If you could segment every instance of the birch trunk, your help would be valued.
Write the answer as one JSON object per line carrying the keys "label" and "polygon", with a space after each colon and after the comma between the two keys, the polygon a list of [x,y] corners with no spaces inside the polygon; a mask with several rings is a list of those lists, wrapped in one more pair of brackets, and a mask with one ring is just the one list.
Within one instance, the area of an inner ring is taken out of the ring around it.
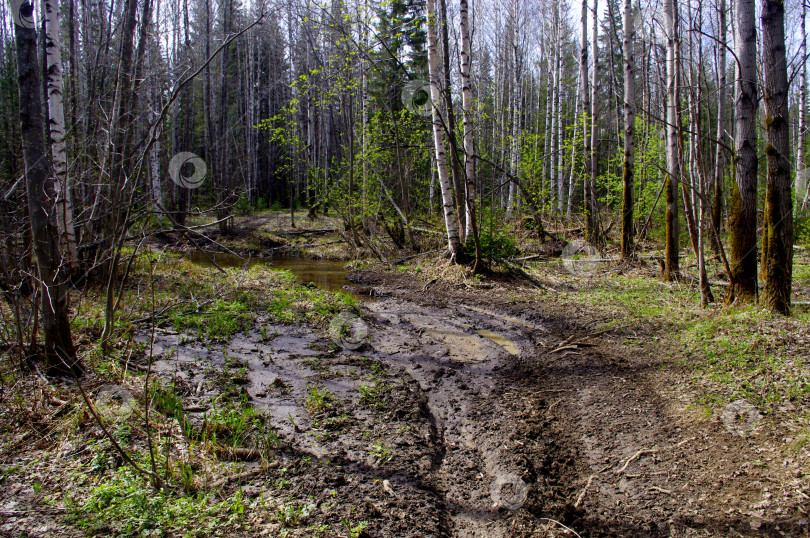
{"label": "birch trunk", "polygon": [[[572,139],[571,166],[568,183],[568,195],[566,207],[566,218],[570,220],[572,212],[573,200],[575,190],[577,168],[576,163],[576,152],[577,146],[576,142],[578,134],[578,130],[580,123],[579,121],[575,121]],[[581,84],[577,79],[577,89],[575,97],[575,103],[574,110],[578,112],[580,104]]]}
{"label": "birch trunk", "polygon": [[635,145],[635,64],[633,50],[633,43],[635,32],[633,24],[632,7],[632,0],[624,0],[623,25],[624,100],[624,154],[622,178],[623,182],[623,195],[621,241],[621,258],[626,259],[633,257],[633,250],[634,232],[633,228],[634,214],[634,167]]}
{"label": "birch trunk", "polygon": [[456,121],[452,101],[452,93],[449,38],[446,0],[439,0],[439,11],[441,26],[441,30],[443,70],[443,89],[447,123],[446,132],[451,154],[450,159],[450,164],[457,208],[457,217],[459,221],[460,242],[464,244],[465,238],[464,232],[466,228],[465,190],[459,158],[458,143],[456,136]]}
{"label": "birch trunk", "polygon": [[665,28],[667,43],[666,72],[666,145],[667,149],[666,204],[666,241],[665,264],[663,279],[668,282],[677,279],[679,274],[679,241],[677,191],[677,186],[680,180],[679,123],[678,109],[679,65],[678,20],[676,0],[664,0]]}
{"label": "birch trunk", "polygon": [[475,166],[475,152],[473,134],[474,129],[472,87],[470,72],[472,64],[470,31],[469,26],[469,9],[467,0],[460,0],[460,29],[462,41],[461,58],[462,103],[464,127],[463,138],[465,157],[466,195],[466,231],[465,235],[468,240],[474,236],[475,216],[476,177]]}
{"label": "birch trunk", "polygon": [[[41,311],[45,341],[45,350],[49,372],[55,373],[81,374],[82,368],[76,357],[71,334],[68,307],[67,273],[60,271],[62,261],[59,250],[59,236],[55,212],[56,188],[54,178],[50,176],[49,163],[44,136],[44,131],[39,64],[37,56],[36,29],[14,24],[16,42],[20,130],[22,141],[29,214],[34,251],[37,261],[39,276],[42,287]],[[20,16],[33,19],[33,4],[27,1],[20,6]]]}
{"label": "birch trunk", "polygon": [[49,128],[53,167],[56,183],[55,187],[56,197],[56,215],[61,247],[65,253],[70,270],[74,272],[78,270],[78,256],[73,218],[73,206],[68,172],[65,136],[66,132],[63,99],[63,85],[60,34],[60,14],[57,0],[43,0],[45,16],[45,38],[47,98],[50,128]]}
{"label": "birch trunk", "polygon": [[444,209],[444,217],[448,241],[448,247],[452,258],[457,259],[460,253],[460,240],[458,226],[458,221],[456,217],[453,196],[453,186],[449,176],[445,150],[444,123],[440,113],[441,94],[440,90],[441,78],[439,71],[439,63],[437,45],[436,16],[436,0],[427,0],[427,11],[428,15],[427,28],[428,60],[430,79],[430,89],[432,104],[433,134],[438,174]]}

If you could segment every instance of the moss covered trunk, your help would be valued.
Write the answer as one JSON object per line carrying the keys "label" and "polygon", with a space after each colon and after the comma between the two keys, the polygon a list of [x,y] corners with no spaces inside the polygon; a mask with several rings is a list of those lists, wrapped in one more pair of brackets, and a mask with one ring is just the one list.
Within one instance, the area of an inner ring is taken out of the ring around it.
{"label": "moss covered trunk", "polygon": [[767,140],[766,148],[767,170],[766,210],[763,237],[763,271],[765,278],[763,301],[770,309],[787,315],[790,311],[793,245],[791,181],[789,156],[788,83],[784,27],[784,3],[780,0],[762,0],[763,50],[765,81],[766,132]]}

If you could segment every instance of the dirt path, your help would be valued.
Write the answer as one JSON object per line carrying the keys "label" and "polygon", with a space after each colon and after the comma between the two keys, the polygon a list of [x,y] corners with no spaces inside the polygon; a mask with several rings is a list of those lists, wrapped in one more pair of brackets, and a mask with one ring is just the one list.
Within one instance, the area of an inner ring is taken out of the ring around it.
{"label": "dirt path", "polygon": [[282,506],[302,507],[300,520],[284,526],[291,535],[308,535],[319,526],[368,524],[362,532],[370,536],[673,536],[801,535],[808,532],[806,515],[801,517],[808,484],[790,470],[751,464],[763,458],[757,445],[728,433],[715,421],[695,422],[661,395],[668,378],[657,358],[617,333],[596,334],[543,310],[530,300],[516,300],[514,290],[427,289],[411,276],[360,271],[351,280],[375,289],[379,298],[362,305],[370,343],[357,351],[335,349],[327,338],[308,329],[266,324],[218,349],[182,340],[181,335],[163,334],[155,341],[159,371],[184,385],[197,412],[211,409],[211,398],[221,393],[223,376],[258,407],[267,409],[282,441],[275,468],[249,484],[246,491]]}

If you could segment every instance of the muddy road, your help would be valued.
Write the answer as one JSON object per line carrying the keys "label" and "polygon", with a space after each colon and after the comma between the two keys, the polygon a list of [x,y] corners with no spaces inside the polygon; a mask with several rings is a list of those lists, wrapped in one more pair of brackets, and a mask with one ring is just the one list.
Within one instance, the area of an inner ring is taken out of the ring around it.
{"label": "muddy road", "polygon": [[429,287],[412,276],[358,270],[348,277],[358,288],[375,294],[361,305],[365,344],[336,346],[327,332],[260,321],[249,333],[216,347],[168,331],[155,334],[156,371],[185,388],[190,415],[200,420],[226,398],[243,398],[269,413],[280,442],[273,465],[240,483],[247,496],[259,496],[298,515],[267,524],[267,533],[308,536],[316,531],[339,536],[679,536],[800,535],[809,531],[799,495],[772,509],[762,491],[779,496],[778,478],[747,464],[757,447],[726,432],[716,421],[692,422],[673,401],[662,398],[668,379],[652,348],[642,348],[626,335],[568,322],[566,316],[545,311],[514,283],[485,290],[437,284]]}

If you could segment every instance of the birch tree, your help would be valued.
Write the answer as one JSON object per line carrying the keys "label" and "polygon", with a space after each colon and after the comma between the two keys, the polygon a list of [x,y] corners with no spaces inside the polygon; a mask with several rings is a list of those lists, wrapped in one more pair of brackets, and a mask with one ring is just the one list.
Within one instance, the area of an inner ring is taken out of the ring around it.
{"label": "birch tree", "polygon": [[476,186],[476,157],[474,143],[474,127],[472,85],[470,71],[472,63],[471,50],[471,41],[469,23],[469,9],[467,0],[460,0],[460,28],[462,43],[461,60],[462,101],[464,132],[463,141],[465,157],[466,195],[466,235],[467,241],[472,237],[476,247],[476,260],[475,271],[480,261],[480,247],[475,214]]}
{"label": "birch tree", "polygon": [[810,186],[808,182],[806,165],[805,148],[807,141],[807,127],[806,123],[807,105],[807,48],[806,19],[807,3],[803,1],[801,15],[801,39],[799,75],[800,79],[799,88],[799,96],[798,127],[799,131],[797,145],[797,184],[803,188],[796,193],[801,199],[797,200],[799,206],[802,213],[807,211],[810,200]]}
{"label": "birch tree", "polygon": [[50,122],[49,129],[53,168],[56,182],[56,214],[61,244],[66,254],[66,258],[72,272],[78,271],[78,256],[73,216],[72,194],[68,176],[67,155],[65,138],[66,129],[63,100],[63,86],[60,33],[60,14],[57,0],[43,0],[45,19],[45,52],[48,113]]}
{"label": "birch tree", "polygon": [[[67,277],[59,250],[59,235],[56,220],[56,182],[49,169],[50,162],[45,145],[40,72],[37,50],[37,33],[33,26],[21,25],[15,20],[14,28],[17,51],[17,64],[19,103],[19,118],[22,141],[29,215],[34,251],[37,261],[41,294],[40,305],[43,324],[45,351],[49,373],[81,374],[82,368],[76,358],[68,315],[68,300]],[[33,20],[34,5],[27,0],[19,7],[21,19]]]}
{"label": "birch tree", "polygon": [[620,253],[623,259],[628,259],[633,256],[633,246],[634,234],[633,230],[634,210],[633,192],[634,186],[635,124],[635,87],[633,43],[635,33],[633,23],[632,0],[624,0],[623,23],[623,53],[624,75],[624,157],[622,171],[622,187],[623,191]]}
{"label": "birch tree", "polygon": [[444,120],[441,116],[440,106],[442,97],[440,91],[441,77],[439,71],[439,62],[437,46],[436,15],[436,0],[427,0],[427,12],[428,16],[427,27],[428,61],[430,80],[430,96],[432,103],[433,137],[438,175],[442,197],[445,224],[449,251],[453,259],[457,259],[460,253],[460,239],[453,198],[453,187],[448,171],[445,148]]}

